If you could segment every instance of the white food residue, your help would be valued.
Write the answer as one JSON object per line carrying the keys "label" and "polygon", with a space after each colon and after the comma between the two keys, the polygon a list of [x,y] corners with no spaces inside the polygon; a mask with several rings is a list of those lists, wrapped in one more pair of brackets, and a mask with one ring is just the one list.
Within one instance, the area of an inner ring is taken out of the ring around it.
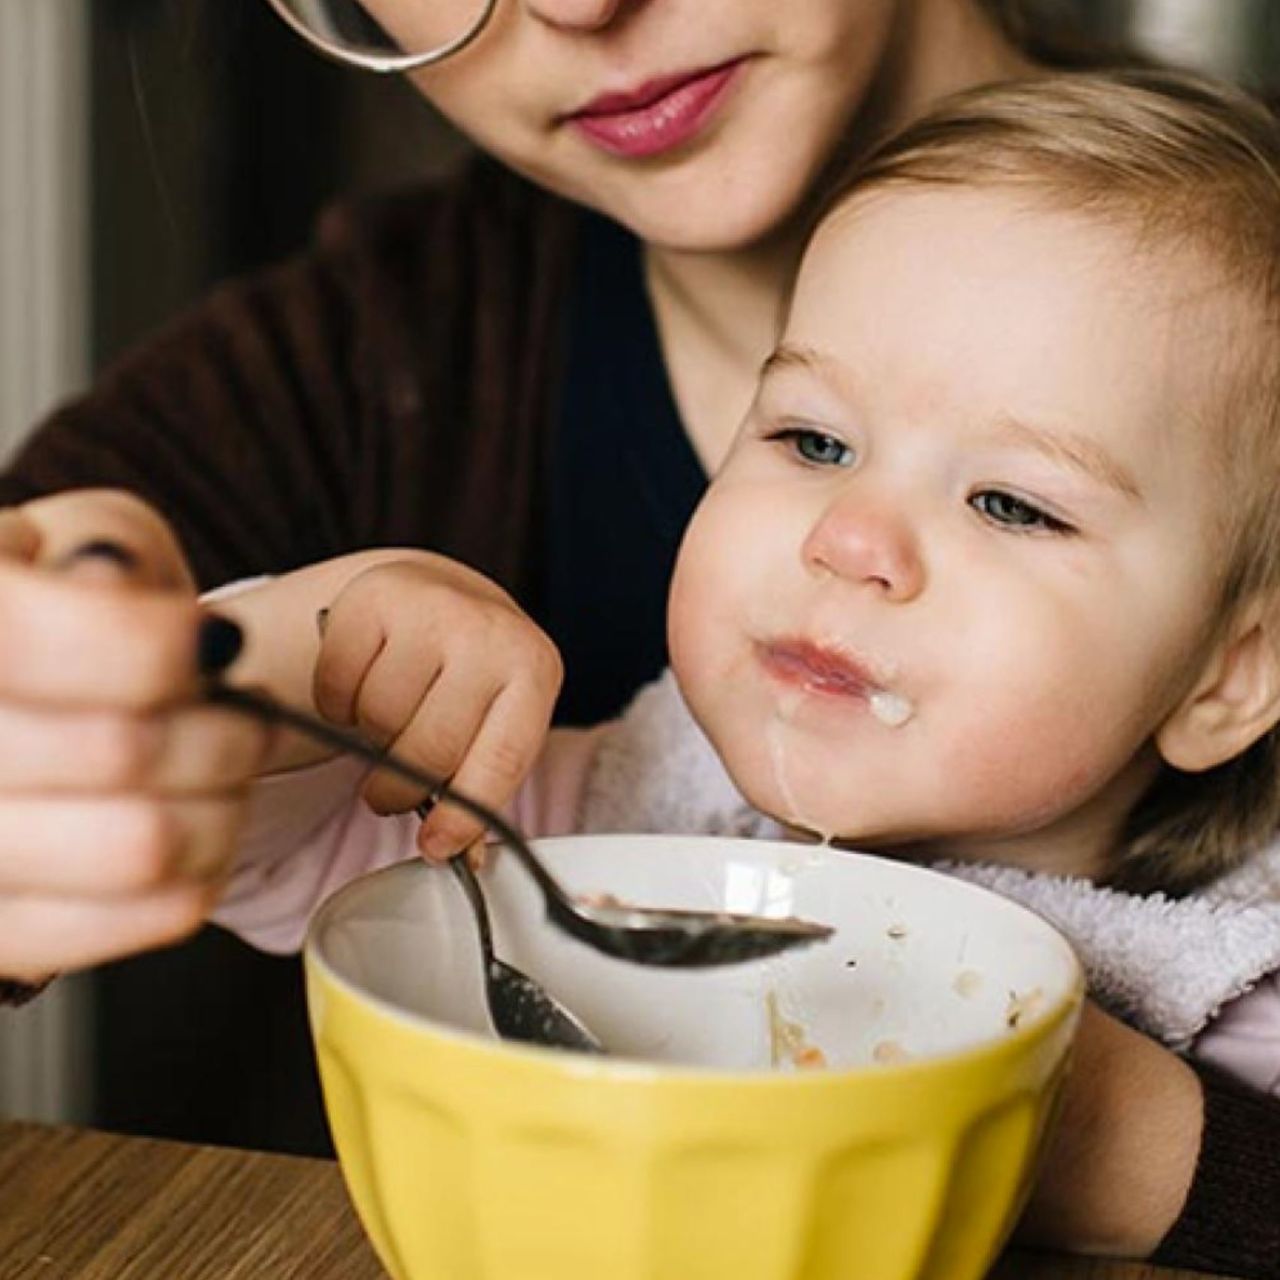
{"label": "white food residue", "polygon": [[884,725],[895,728],[905,725],[914,715],[914,707],[910,700],[889,690],[879,689],[871,694],[869,701],[870,710],[875,718]]}

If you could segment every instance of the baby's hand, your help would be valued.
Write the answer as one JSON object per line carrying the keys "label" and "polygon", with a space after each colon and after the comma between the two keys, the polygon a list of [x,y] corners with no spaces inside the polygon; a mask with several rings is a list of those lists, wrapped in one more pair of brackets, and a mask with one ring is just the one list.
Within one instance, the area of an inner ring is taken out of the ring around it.
{"label": "baby's hand", "polygon": [[[499,587],[477,573],[435,556],[381,562],[352,578],[328,607],[314,681],[314,704],[329,720],[357,727],[367,737],[499,811],[509,803],[536,758],[545,737],[563,674],[556,647]],[[419,847],[428,858],[445,859],[468,847],[485,834],[482,823],[459,807],[442,804],[433,809],[419,831]],[[430,797],[403,779],[380,770],[365,785],[364,798],[376,812],[406,812]]]}

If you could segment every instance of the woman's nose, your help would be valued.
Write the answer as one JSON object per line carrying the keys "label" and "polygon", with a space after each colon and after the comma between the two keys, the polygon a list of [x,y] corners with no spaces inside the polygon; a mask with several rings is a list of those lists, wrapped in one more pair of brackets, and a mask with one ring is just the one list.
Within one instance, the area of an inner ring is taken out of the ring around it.
{"label": "woman's nose", "polygon": [[924,564],[917,538],[906,518],[888,505],[864,502],[846,494],[829,505],[807,535],[802,552],[806,565],[819,572],[828,573],[850,583],[869,585],[890,601],[905,602],[919,594],[925,582]]}
{"label": "woman's nose", "polygon": [[603,28],[615,20],[624,10],[635,7],[639,0],[523,0],[529,12],[550,26],[569,31],[580,30],[591,31]]}

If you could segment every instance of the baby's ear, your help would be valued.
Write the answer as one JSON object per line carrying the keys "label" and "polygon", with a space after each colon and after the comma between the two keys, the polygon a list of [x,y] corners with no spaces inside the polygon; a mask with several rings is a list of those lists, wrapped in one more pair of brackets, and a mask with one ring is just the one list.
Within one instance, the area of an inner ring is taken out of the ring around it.
{"label": "baby's ear", "polygon": [[1166,764],[1190,773],[1210,769],[1239,755],[1280,722],[1280,618],[1275,600],[1259,601],[1241,611],[1224,640],[1215,647],[1197,684],[1155,734],[1155,744]]}

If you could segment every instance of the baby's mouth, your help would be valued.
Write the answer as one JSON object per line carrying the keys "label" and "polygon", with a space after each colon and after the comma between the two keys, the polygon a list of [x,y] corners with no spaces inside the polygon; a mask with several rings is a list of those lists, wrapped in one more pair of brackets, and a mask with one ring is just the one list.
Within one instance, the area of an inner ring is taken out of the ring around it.
{"label": "baby's mouth", "polygon": [[877,682],[862,664],[845,653],[833,650],[803,639],[785,639],[759,644],[758,649],[761,662],[769,674],[784,683],[808,692],[838,698],[851,698],[865,701],[875,719],[888,727],[901,727],[914,716],[914,707],[909,699]]}

